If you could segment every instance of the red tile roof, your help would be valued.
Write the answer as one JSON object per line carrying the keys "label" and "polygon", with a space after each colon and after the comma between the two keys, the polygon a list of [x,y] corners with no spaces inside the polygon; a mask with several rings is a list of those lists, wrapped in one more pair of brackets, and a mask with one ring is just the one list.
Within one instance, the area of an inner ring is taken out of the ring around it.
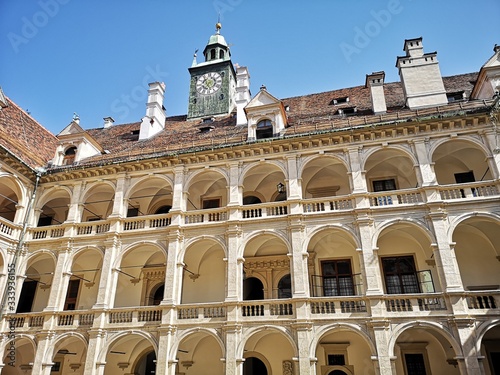
{"label": "red tile roof", "polygon": [[17,158],[28,166],[33,169],[40,166],[45,166],[54,156],[58,141],[56,137],[11,100],[6,97],[8,106],[0,109],[0,146],[6,149]]}

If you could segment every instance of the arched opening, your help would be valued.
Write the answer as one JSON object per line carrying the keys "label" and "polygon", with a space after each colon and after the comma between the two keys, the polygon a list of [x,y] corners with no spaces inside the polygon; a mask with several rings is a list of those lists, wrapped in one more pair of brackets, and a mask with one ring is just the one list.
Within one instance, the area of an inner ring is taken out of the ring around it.
{"label": "arched opening", "polygon": [[225,255],[224,250],[218,242],[208,239],[195,242],[186,249],[183,261],[184,265],[183,273],[181,303],[223,302],[225,297],[226,273],[226,266],[224,260]]}
{"label": "arched opening", "polygon": [[421,326],[408,329],[402,332],[397,339],[394,349],[396,373],[413,374],[443,374],[456,375],[460,374],[460,370],[455,359],[457,355],[447,337],[439,331],[434,329],[429,329]]}
{"label": "arched opening", "polygon": [[164,295],[164,289],[165,285],[166,284],[162,283],[153,288],[149,297],[149,305],[159,305],[163,299]]}
{"label": "arched opening", "polygon": [[267,375],[267,369],[264,363],[259,359],[255,357],[250,357],[245,359],[245,361],[243,365],[243,375]]}
{"label": "arched opening", "polygon": [[152,350],[142,356],[135,367],[135,371],[133,373],[137,375],[147,375],[154,374],[156,370],[156,355],[154,351],[155,350]]}
{"label": "arched opening", "polygon": [[14,222],[17,209],[20,197],[19,189],[15,180],[9,177],[0,178],[0,217],[9,221]]}
{"label": "arched opening", "polygon": [[278,298],[282,299],[283,298],[292,298],[291,277],[290,273],[281,278],[278,284]]}
{"label": "arched opening", "polygon": [[485,334],[481,342],[481,354],[487,359],[483,361],[485,366],[486,374],[500,374],[500,324],[489,329]]}
{"label": "arched opening", "polygon": [[221,50],[219,52],[219,59],[224,59],[224,52],[225,51]]}
{"label": "arched opening", "polygon": [[261,199],[255,196],[250,195],[243,198],[243,205],[247,205],[258,204],[262,203]]}
{"label": "arched opening", "polygon": [[274,134],[273,133],[273,128],[272,123],[270,120],[266,119],[258,122],[257,125],[256,134],[256,138],[259,139],[272,138]]}
{"label": "arched opening", "polygon": [[248,277],[243,282],[243,300],[264,300],[264,287],[261,281],[257,278],[253,277]]}
{"label": "arched opening", "polygon": [[160,207],[153,213],[156,214],[165,214],[169,213],[169,212],[172,207],[169,205],[164,205]]}

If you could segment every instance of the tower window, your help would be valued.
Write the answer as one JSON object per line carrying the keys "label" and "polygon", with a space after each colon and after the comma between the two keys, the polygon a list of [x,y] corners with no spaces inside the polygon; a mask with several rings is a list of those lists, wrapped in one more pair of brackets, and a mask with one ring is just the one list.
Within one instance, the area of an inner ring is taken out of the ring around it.
{"label": "tower window", "polygon": [[212,60],[216,58],[216,50],[214,49],[213,48],[210,52],[210,59]]}
{"label": "tower window", "polygon": [[219,52],[219,57],[220,59],[224,59],[224,52],[225,51],[221,50]]}

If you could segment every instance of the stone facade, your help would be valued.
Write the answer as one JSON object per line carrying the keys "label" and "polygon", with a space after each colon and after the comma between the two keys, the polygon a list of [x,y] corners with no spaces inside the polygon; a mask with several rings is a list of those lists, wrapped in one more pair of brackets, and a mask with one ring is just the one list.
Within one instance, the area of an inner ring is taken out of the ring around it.
{"label": "stone facade", "polygon": [[[211,130],[202,121],[166,118],[164,127],[150,140],[137,140],[141,123],[88,130],[85,135],[108,151],[68,165],[25,163],[5,146],[0,161],[0,288],[5,291],[1,331],[2,375],[41,374],[109,375],[122,374],[273,374],[295,375],[360,374],[494,374],[500,351],[500,203],[499,105],[498,97],[472,97],[463,77],[444,79],[445,87],[462,88],[468,98],[432,107],[394,109],[395,101],[405,102],[404,90],[398,85],[386,87],[383,79],[375,95],[385,95],[385,110],[375,111],[360,103],[372,104],[369,85],[310,97],[263,101],[259,111],[258,100],[250,101],[248,124],[236,126],[234,116],[212,122]],[[249,128],[269,118],[271,112],[280,117],[279,133],[261,137],[257,126],[252,133]],[[356,111],[337,113],[357,103]],[[61,146],[51,145],[55,156]],[[64,142],[71,142],[71,136],[64,133]]]}

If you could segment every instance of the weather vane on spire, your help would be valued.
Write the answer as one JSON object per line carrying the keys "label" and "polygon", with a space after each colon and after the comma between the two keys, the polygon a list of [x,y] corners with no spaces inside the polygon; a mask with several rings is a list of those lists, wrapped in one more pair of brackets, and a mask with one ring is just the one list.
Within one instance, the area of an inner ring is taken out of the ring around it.
{"label": "weather vane on spire", "polygon": [[218,19],[216,25],[216,31],[218,35],[220,32],[220,30],[222,26],[220,22],[220,11],[218,14]]}

